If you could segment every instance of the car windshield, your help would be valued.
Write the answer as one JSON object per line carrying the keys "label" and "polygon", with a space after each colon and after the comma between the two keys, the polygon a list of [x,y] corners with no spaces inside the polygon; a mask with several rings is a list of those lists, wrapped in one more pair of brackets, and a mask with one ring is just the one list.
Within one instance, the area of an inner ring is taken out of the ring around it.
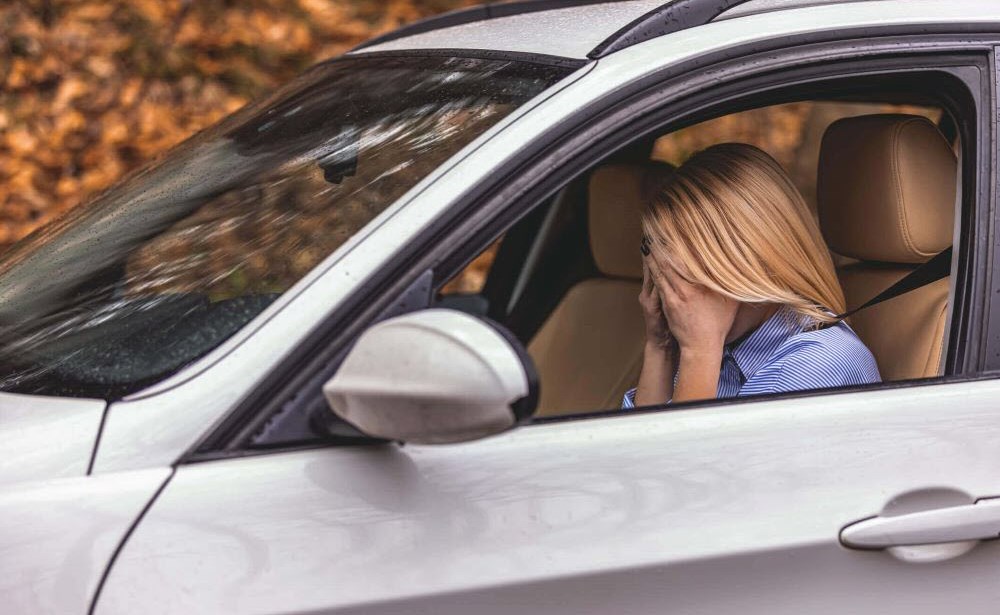
{"label": "car windshield", "polygon": [[375,217],[456,152],[528,100],[567,75],[571,68],[554,63],[436,56],[376,56],[342,58],[316,66],[279,91],[182,144],[161,161],[134,174],[98,198],[33,233],[0,257],[0,390],[53,395],[120,397],[167,377],[224,342]]}

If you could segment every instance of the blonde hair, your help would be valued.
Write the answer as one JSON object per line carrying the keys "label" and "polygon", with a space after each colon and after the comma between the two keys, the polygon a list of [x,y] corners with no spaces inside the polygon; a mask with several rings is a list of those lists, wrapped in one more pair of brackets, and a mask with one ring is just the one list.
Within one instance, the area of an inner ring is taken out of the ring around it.
{"label": "blonde hair", "polygon": [[739,302],[755,304],[771,303],[783,305],[817,324],[835,321],[832,315],[845,312],[845,301],[831,258],[816,221],[799,192],[778,162],[761,150],[748,144],[726,143],[712,146],[695,154],[681,166],[662,177],[643,215],[643,229],[658,257],[669,262],[687,282],[701,285]]}

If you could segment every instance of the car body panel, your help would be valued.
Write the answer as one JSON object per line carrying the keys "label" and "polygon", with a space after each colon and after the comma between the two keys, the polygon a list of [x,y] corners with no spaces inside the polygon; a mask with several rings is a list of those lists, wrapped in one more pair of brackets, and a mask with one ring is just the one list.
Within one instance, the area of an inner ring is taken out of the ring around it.
{"label": "car body panel", "polygon": [[455,446],[379,446],[314,450],[182,466],[130,539],[114,567],[98,603],[97,614],[145,612],[242,613],[356,612],[387,613],[502,613],[516,604],[533,612],[726,613],[802,613],[886,612],[905,604],[907,613],[936,613],[947,607],[983,614],[1000,600],[1000,543],[983,543],[962,557],[932,564],[903,561],[890,553],[849,551],[838,544],[842,526],[877,513],[896,495],[946,486],[974,498],[1000,494],[1000,406],[1000,382],[985,381],[807,397],[699,409],[626,414],[529,426],[495,438]]}
{"label": "car body panel", "polygon": [[17,482],[86,475],[95,447],[106,403],[100,400],[73,399],[20,395],[0,392],[0,451],[4,451],[0,463],[0,486]]}
{"label": "car body panel", "polygon": [[584,59],[597,45],[634,20],[666,3],[662,0],[625,0],[506,16],[428,31],[364,48],[362,53],[425,49],[455,49],[498,50]]}
{"label": "car body panel", "polygon": [[6,485],[0,493],[0,594],[3,600],[1,611],[13,614],[48,614],[87,613],[97,587],[121,542],[148,503],[170,474],[169,467],[136,472],[97,477],[67,478]]}
{"label": "car body panel", "polygon": [[[591,5],[495,18],[425,32],[364,48],[355,53],[366,53],[426,49],[455,49],[511,51],[584,58],[599,44],[635,19],[667,2],[629,1]],[[987,20],[996,4],[988,0],[850,0],[844,2],[818,1],[809,4],[796,0],[781,6],[739,5],[723,13],[711,26],[723,21],[738,22],[747,34],[755,34],[762,23],[770,22],[767,29],[795,31],[803,16],[814,26],[828,24],[831,29],[846,16],[856,17],[857,23],[868,26],[892,23],[918,23],[929,18],[932,23],[957,20],[963,23]],[[674,40],[678,35],[711,36],[699,28],[688,28],[654,40]]]}
{"label": "car body panel", "polygon": [[713,21],[736,18],[752,14],[777,11],[812,6],[816,6],[828,4],[845,4],[855,2],[864,2],[872,0],[746,0],[726,10],[716,17]]}
{"label": "car body panel", "polygon": [[[384,246],[402,246],[416,237],[474,186],[486,180],[499,168],[517,157],[524,148],[597,100],[667,66],[738,45],[801,33],[838,30],[869,25],[995,23],[1000,21],[1000,5],[968,0],[941,3],[930,0],[886,0],[804,8],[720,21],[645,42],[588,65],[508,117],[453,158],[440,172],[429,176],[291,290],[248,329],[198,363],[151,391],[111,405],[94,466],[95,473],[171,464],[243,398],[260,378],[278,366],[287,353],[373,273],[393,260],[397,252]],[[365,243],[379,249],[355,249]]]}

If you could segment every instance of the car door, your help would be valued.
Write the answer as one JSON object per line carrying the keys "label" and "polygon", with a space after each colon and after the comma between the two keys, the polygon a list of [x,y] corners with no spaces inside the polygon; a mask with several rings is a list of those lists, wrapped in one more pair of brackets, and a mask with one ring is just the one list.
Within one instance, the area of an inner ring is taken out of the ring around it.
{"label": "car door", "polygon": [[[958,517],[1000,495],[1000,411],[995,402],[1000,382],[979,376],[980,361],[950,379],[865,390],[544,421],[487,440],[440,447],[390,444],[279,449],[266,454],[247,449],[181,464],[120,552],[97,602],[96,613],[165,612],[302,613],[306,612],[409,613],[501,613],[516,609],[552,613],[607,612],[761,613],[930,612],[960,608],[973,613],[991,612],[1000,596],[1000,542],[956,541],[964,521],[905,515],[950,508]],[[917,526],[928,543],[872,550],[847,549],[841,542],[844,529],[877,516]],[[977,346],[985,339],[980,312],[966,309],[952,333],[953,348]],[[982,262],[983,244],[964,235],[965,262]],[[983,149],[974,157],[978,175],[989,177],[994,154]],[[487,167],[493,152],[486,147],[466,162]],[[557,107],[581,94],[577,87],[548,102]],[[608,76],[597,69],[579,88]],[[982,304],[987,294],[980,288],[967,301]]]}
{"label": "car door", "polygon": [[98,604],[98,613],[157,612],[303,613],[308,612],[433,613],[503,613],[515,608],[551,613],[610,612],[758,613],[931,612],[964,607],[968,613],[989,613],[999,597],[1000,542],[982,543],[965,555],[934,564],[919,561],[934,556],[934,546],[895,552],[847,550],[838,541],[843,526],[877,514],[895,498],[906,495],[913,505],[931,507],[1000,494],[998,479],[1000,420],[995,402],[1000,389],[995,380],[864,392],[671,412],[657,412],[537,425],[485,441],[442,447],[389,445],[311,450],[182,466],[119,556]]}

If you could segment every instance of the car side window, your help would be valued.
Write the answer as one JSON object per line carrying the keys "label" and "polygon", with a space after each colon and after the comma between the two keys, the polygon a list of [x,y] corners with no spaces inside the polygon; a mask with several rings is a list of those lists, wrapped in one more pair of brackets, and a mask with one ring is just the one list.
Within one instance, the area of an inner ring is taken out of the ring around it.
{"label": "car side window", "polygon": [[478,294],[483,291],[488,277],[495,261],[498,250],[503,239],[502,238],[495,241],[484,251],[479,254],[460,272],[445,284],[440,293],[443,297],[450,296],[473,294]]}
{"label": "car side window", "polygon": [[[938,153],[958,148],[957,138],[946,124],[952,120],[944,108],[923,100],[907,103],[873,92],[865,101],[811,100],[771,105],[723,115],[678,130],[663,133],[648,143],[646,158],[611,159],[589,169],[564,190],[555,207],[558,215],[583,221],[568,231],[575,238],[546,238],[577,250],[576,258],[533,271],[517,306],[500,319],[521,337],[539,370],[542,394],[536,417],[549,418],[618,409],[639,380],[646,338],[638,299],[642,285],[640,212],[655,195],[657,180],[696,152],[717,143],[736,142],[754,145],[772,156],[785,169],[821,227],[849,310],[856,308],[920,267],[920,259],[902,249],[894,252],[875,242],[876,235],[860,222],[855,205],[865,194],[839,192],[822,173],[840,178],[855,171],[849,157],[866,155],[866,147],[879,148],[878,135],[865,136],[865,130],[893,131],[917,122],[924,130],[914,140],[939,139]],[[854,315],[847,323],[873,354],[884,383],[942,376],[950,282],[947,278]],[[937,234],[951,238],[958,168],[953,156],[951,162],[942,157],[932,172],[939,183],[948,184],[933,192],[934,203],[928,204],[926,192],[907,195],[909,202],[883,203],[884,207],[939,208],[935,220],[949,220]],[[472,260],[468,268],[445,287],[448,291],[469,283],[496,254],[495,244]],[[829,136],[833,127],[849,130],[858,140],[855,146],[838,144]],[[881,198],[881,183],[893,179],[876,173],[869,177],[869,198]],[[932,171],[919,167],[904,171],[903,180],[919,183],[918,174]],[[827,149],[844,162],[819,161]],[[806,368],[821,370],[817,363]],[[885,161],[886,170],[895,162]]]}

